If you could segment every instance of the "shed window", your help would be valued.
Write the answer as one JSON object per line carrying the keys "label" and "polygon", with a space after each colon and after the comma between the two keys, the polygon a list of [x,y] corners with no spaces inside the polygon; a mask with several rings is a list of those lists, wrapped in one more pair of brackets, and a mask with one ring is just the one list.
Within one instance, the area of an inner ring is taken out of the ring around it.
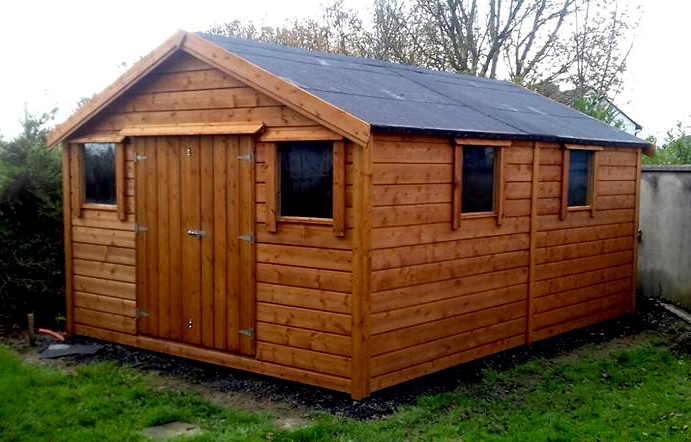
{"label": "shed window", "polygon": [[286,142],[278,144],[279,182],[278,198],[280,216],[331,219],[333,215],[333,142],[306,141],[304,142]]}
{"label": "shed window", "polygon": [[591,191],[592,159],[595,152],[584,150],[569,150],[568,190],[568,206],[586,206],[590,204]]}
{"label": "shed window", "polygon": [[101,204],[116,205],[116,174],[115,143],[85,143],[83,146],[83,168],[84,202]]}
{"label": "shed window", "polygon": [[461,213],[467,213],[490,212],[494,210],[495,192],[495,167],[496,149],[493,147],[467,147],[463,149],[462,186],[462,190]]}

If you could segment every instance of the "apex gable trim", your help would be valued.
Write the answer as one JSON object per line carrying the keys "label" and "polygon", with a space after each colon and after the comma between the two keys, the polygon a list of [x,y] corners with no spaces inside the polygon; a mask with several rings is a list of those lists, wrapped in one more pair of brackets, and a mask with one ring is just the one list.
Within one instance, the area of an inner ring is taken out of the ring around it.
{"label": "apex gable trim", "polygon": [[246,60],[194,34],[180,30],[139,61],[113,83],[74,113],[63,123],[55,128],[48,136],[48,144],[52,146],[65,140],[96,115],[178,50],[183,51],[234,77],[283,104],[323,125],[337,133],[362,145],[366,145],[370,136],[371,128],[369,124],[298,87],[293,85]]}

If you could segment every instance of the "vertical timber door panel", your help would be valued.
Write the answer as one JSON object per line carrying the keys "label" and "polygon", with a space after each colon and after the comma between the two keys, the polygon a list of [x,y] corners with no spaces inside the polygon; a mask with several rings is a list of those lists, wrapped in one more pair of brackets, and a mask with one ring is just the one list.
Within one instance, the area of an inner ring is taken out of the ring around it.
{"label": "vertical timber door panel", "polygon": [[201,242],[204,238],[190,236],[189,231],[201,230],[200,203],[201,194],[200,189],[200,137],[182,137],[181,167],[182,233],[182,248],[183,266],[182,271],[183,341],[192,344],[201,344]]}
{"label": "vertical timber door panel", "polygon": [[[239,219],[238,224],[242,235],[250,235],[252,239],[248,241],[240,241],[239,251],[236,255],[240,261],[239,270],[236,274],[240,283],[240,290],[239,309],[240,319],[239,324],[240,330],[248,330],[253,334],[255,327],[255,301],[254,297],[255,277],[255,251],[254,240],[255,212],[254,208],[255,200],[255,170],[254,161],[239,161],[238,170],[240,194],[238,211],[236,215]],[[253,140],[249,137],[238,137],[240,155],[245,158],[254,158],[254,147]],[[245,354],[254,354],[255,348],[253,336],[241,332],[240,337],[240,351]]]}
{"label": "vertical timber door panel", "polygon": [[[148,324],[149,333],[158,336],[158,318],[159,314],[158,309],[158,290],[159,286],[158,275],[159,253],[158,246],[157,229],[153,229],[146,233],[147,238],[146,267],[148,285],[147,298],[150,309],[156,312],[156,315],[150,317]],[[145,166],[148,184],[145,192],[147,228],[159,225],[158,221],[157,166],[157,161],[156,138],[152,137],[147,137],[145,141],[147,159],[143,163]],[[151,310],[143,310],[148,312]]]}
{"label": "vertical timber door panel", "polygon": [[[228,330],[240,330],[239,320],[240,280],[238,276],[239,268],[240,241],[238,239],[241,234],[239,222],[227,222],[228,239],[227,272],[226,270],[228,289],[227,320]],[[238,219],[238,214],[240,210],[240,202],[241,193],[239,171],[239,145],[238,138],[228,138],[227,170],[228,196],[227,215],[228,219]],[[240,348],[240,333],[229,333],[227,338],[229,347]]]}
{"label": "vertical timber door panel", "polygon": [[241,240],[239,236],[254,234],[254,163],[237,157],[251,158],[254,148],[251,137],[225,136],[190,136],[186,137],[151,137],[135,138],[134,145],[139,159],[136,163],[136,217],[141,232],[137,235],[138,321],[138,333],[211,348],[254,354],[254,245],[252,241]]}
{"label": "vertical timber door panel", "polygon": [[201,195],[200,201],[201,205],[201,213],[199,227],[204,233],[204,238],[200,241],[201,249],[201,319],[200,323],[202,343],[205,347],[214,347],[214,341],[214,244],[216,240],[214,233],[214,214],[215,206],[213,180],[213,137],[207,136],[201,138],[200,163]]}
{"label": "vertical timber door panel", "polygon": [[156,227],[158,250],[158,270],[157,274],[158,282],[157,303],[159,307],[158,312],[158,337],[170,338],[170,311],[171,303],[166,301],[165,297],[170,296],[170,278],[172,274],[170,270],[170,234],[169,209],[170,185],[169,181],[170,169],[169,159],[171,148],[168,144],[168,139],[156,138],[156,153],[157,209],[157,220]]}
{"label": "vertical timber door panel", "polygon": [[169,150],[168,154],[169,180],[169,216],[168,220],[169,242],[169,273],[170,289],[168,302],[170,339],[182,342],[183,336],[183,329],[182,325],[184,320],[183,309],[182,280],[183,259],[182,254],[182,242],[185,234],[182,229],[182,202],[180,189],[182,185],[181,172],[181,139],[176,137],[165,138]]}

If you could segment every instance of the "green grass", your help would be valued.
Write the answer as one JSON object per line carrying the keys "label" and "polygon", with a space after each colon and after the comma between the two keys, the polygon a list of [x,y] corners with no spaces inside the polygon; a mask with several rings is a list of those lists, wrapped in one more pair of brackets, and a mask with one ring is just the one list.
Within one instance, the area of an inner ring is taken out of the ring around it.
{"label": "green grass", "polygon": [[270,416],[236,411],[215,406],[192,394],[150,388],[150,376],[109,364],[96,364],[80,367],[73,373],[22,363],[18,355],[0,347],[0,439],[5,440],[138,440],[137,431],[146,426],[176,420],[192,421],[209,430],[200,440],[345,441],[386,441],[419,440],[423,441],[478,440],[546,441],[689,440],[691,420],[691,359],[673,355],[661,337],[652,335],[643,339],[632,340],[612,354],[594,346],[579,350],[577,355],[550,360],[534,360],[503,373],[487,369],[481,382],[461,385],[455,392],[420,398],[417,404],[405,407],[385,420],[362,422],[325,415],[319,416],[311,426],[292,431],[279,431],[274,427]]}

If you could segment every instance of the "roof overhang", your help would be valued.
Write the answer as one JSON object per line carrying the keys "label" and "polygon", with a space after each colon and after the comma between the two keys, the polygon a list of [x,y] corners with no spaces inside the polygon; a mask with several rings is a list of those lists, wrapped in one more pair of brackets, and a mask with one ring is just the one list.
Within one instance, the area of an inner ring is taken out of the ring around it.
{"label": "roof overhang", "polygon": [[238,79],[279,102],[337,133],[363,146],[369,141],[371,127],[368,123],[251,63],[245,59],[228,51],[193,33],[180,30],[151,52],[136,63],[117,80],[100,93],[91,99],[48,135],[48,145],[52,146],[66,140],[100,112],[177,51],[181,50]]}
{"label": "roof overhang", "polygon": [[529,134],[515,134],[484,132],[463,131],[443,129],[427,128],[395,127],[372,124],[372,132],[385,133],[401,133],[427,135],[445,136],[458,139],[467,138],[494,140],[515,140],[538,141],[563,144],[584,145],[595,145],[605,147],[635,148],[642,149],[644,154],[650,156],[654,156],[655,146],[642,140],[639,142],[603,140],[584,140],[572,138],[547,135]]}

